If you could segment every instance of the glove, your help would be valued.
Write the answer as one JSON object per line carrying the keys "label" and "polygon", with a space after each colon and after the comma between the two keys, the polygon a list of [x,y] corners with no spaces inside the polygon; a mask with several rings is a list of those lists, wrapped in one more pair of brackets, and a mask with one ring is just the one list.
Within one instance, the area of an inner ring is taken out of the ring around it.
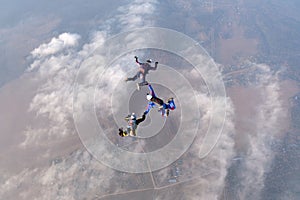
{"label": "glove", "polygon": [[136,56],[133,57],[136,59],[138,59],[138,57]]}

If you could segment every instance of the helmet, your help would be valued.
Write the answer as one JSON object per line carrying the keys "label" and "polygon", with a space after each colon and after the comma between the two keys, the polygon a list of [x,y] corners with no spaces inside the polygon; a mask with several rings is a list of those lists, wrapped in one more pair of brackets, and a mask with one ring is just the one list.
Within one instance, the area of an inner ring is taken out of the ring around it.
{"label": "helmet", "polygon": [[148,63],[152,63],[152,59],[148,59],[147,61]]}
{"label": "helmet", "polygon": [[150,101],[152,97],[153,96],[149,94],[148,93],[146,97],[148,101]]}
{"label": "helmet", "polygon": [[137,118],[136,117],[135,113],[132,113],[130,118],[133,120]]}

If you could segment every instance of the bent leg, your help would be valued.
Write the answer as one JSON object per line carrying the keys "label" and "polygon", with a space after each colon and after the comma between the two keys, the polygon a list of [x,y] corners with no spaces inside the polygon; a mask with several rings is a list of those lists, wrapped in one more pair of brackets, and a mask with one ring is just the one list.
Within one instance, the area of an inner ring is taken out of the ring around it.
{"label": "bent leg", "polygon": [[146,76],[144,73],[140,73],[140,77],[142,81],[142,82],[139,83],[139,87],[140,86],[148,85],[148,83],[145,79],[145,75]]}
{"label": "bent leg", "polygon": [[136,129],[131,129],[130,134],[130,136],[136,136]]}
{"label": "bent leg", "polygon": [[131,126],[128,125],[127,128],[126,132],[129,133],[131,132]]}
{"label": "bent leg", "polygon": [[158,111],[162,113],[160,114],[163,116],[165,116],[165,110],[164,106],[160,106]]}
{"label": "bent leg", "polygon": [[172,110],[176,109],[176,106],[174,101],[173,98],[171,98],[168,100],[167,107]]}
{"label": "bent leg", "polygon": [[134,81],[139,78],[140,74],[140,72],[137,72],[136,75],[130,78],[130,77],[125,80],[129,81]]}
{"label": "bent leg", "polygon": [[145,81],[146,77],[146,74],[145,73],[141,73],[141,75],[142,83],[146,83],[146,79]]}

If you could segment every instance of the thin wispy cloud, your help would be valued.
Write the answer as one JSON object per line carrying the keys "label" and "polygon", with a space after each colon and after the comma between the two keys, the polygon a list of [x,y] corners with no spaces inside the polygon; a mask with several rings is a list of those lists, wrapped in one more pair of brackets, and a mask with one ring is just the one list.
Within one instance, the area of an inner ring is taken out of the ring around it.
{"label": "thin wispy cloud", "polygon": [[280,98],[280,90],[278,74],[272,71],[269,66],[260,64],[256,66],[259,71],[257,88],[259,88],[262,99],[262,103],[257,108],[257,113],[254,118],[256,126],[253,133],[250,133],[249,138],[248,136],[250,146],[249,146],[245,160],[242,178],[242,183],[243,189],[241,189],[240,194],[241,198],[246,199],[260,199],[260,193],[264,186],[265,175],[269,170],[274,156],[271,147],[272,142],[284,129],[280,122],[284,120],[287,116],[287,112],[284,108]]}

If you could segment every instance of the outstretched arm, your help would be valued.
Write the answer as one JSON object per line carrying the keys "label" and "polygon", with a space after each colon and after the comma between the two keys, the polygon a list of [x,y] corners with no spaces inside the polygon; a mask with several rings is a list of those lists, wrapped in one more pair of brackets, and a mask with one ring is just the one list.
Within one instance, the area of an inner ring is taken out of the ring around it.
{"label": "outstretched arm", "polygon": [[151,102],[149,102],[147,106],[147,108],[145,112],[144,113],[145,115],[149,113],[150,109],[154,107],[155,105],[155,103]]}
{"label": "outstretched arm", "polygon": [[140,119],[139,117],[136,121],[136,125],[140,125],[138,124],[142,122],[146,119],[146,116],[145,111]]}
{"label": "outstretched arm", "polygon": [[151,85],[150,83],[148,86],[150,93],[150,94],[152,97],[156,97],[154,90]]}
{"label": "outstretched arm", "polygon": [[149,69],[150,70],[156,70],[158,65],[158,62],[155,62],[155,66],[154,67],[150,66]]}
{"label": "outstretched arm", "polygon": [[141,64],[138,60],[138,57],[137,56],[133,57],[135,58],[136,63],[140,65]]}

